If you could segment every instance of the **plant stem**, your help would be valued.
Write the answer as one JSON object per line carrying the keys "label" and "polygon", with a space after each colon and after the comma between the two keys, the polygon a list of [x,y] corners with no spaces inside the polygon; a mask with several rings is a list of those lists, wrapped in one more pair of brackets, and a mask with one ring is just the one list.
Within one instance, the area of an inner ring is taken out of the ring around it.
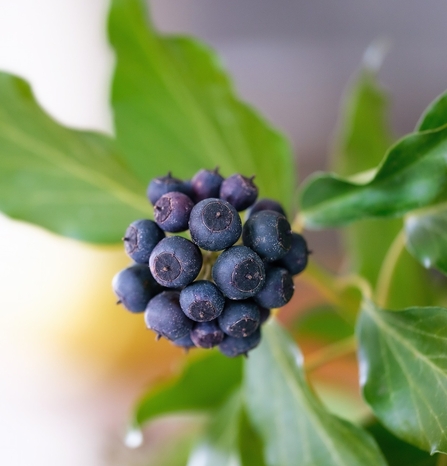
{"label": "plant stem", "polygon": [[334,360],[354,352],[357,346],[355,335],[352,336],[330,345],[326,346],[315,352],[305,359],[304,367],[306,372],[311,372],[320,367]]}
{"label": "plant stem", "polygon": [[387,302],[393,275],[395,269],[399,258],[405,247],[406,238],[404,230],[401,230],[395,238],[390,246],[380,269],[376,290],[376,302],[381,308],[386,307]]}

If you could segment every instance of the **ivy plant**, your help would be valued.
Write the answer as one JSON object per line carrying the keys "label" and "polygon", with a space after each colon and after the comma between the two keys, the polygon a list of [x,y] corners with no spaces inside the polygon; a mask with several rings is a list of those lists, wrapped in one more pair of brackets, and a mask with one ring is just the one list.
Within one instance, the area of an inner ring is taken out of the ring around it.
{"label": "ivy plant", "polygon": [[[313,260],[303,278],[322,289],[344,320],[342,325],[332,325],[333,312],[308,309],[314,323],[303,323],[311,334],[325,328],[333,338],[322,357],[308,365],[291,333],[274,318],[265,327],[261,344],[245,359],[228,360],[212,350],[188,361],[179,376],[147,390],[136,404],[130,419],[132,439],[145,424],[160,416],[175,413],[198,413],[209,419],[184,465],[337,466],[420,465],[445,464],[447,449],[447,284],[447,92],[430,104],[412,133],[396,141],[387,125],[388,98],[377,81],[376,71],[364,64],[349,87],[331,160],[334,173],[315,173],[297,190],[292,150],[286,138],[239,98],[217,55],[201,41],[187,37],[160,34],[152,24],[143,0],[111,0],[108,29],[116,60],[111,92],[115,137],[64,127],[39,107],[29,84],[20,77],[0,72],[0,209],[11,218],[34,223],[56,233],[90,243],[118,243],[131,220],[152,216],[144,193],[148,181],[173,169],[178,177],[188,178],[199,169],[219,166],[225,176],[237,172],[255,175],[262,195],[282,202],[295,217],[295,230],[338,228],[344,240],[346,258],[350,268],[341,274],[330,274]],[[348,352],[357,352],[360,373],[359,386],[374,418],[357,425],[330,413],[308,382],[307,372]],[[353,289],[362,297],[352,300]]]}

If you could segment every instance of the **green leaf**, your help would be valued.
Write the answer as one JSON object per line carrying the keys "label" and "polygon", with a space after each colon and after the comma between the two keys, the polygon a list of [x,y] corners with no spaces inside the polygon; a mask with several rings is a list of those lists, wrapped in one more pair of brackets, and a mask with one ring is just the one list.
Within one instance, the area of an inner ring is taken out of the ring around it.
{"label": "green leaf", "polygon": [[426,268],[435,267],[447,275],[447,203],[440,203],[427,208],[411,212],[405,217],[405,230],[407,238],[407,247],[411,254],[421,262]]}
{"label": "green leaf", "polygon": [[386,458],[388,466],[436,466],[439,458],[439,454],[431,455],[399,439],[393,435],[378,422],[374,422],[365,427],[367,430],[375,439]]}
{"label": "green leaf", "polygon": [[335,307],[327,305],[309,309],[305,313],[299,314],[293,324],[293,332],[299,340],[306,338],[314,340],[316,338],[328,343],[332,343],[338,340],[347,338],[354,334],[354,327],[347,322],[337,311]]}
{"label": "green leaf", "polygon": [[335,143],[334,164],[337,173],[343,176],[348,176],[371,169],[379,164],[392,142],[387,116],[388,110],[388,96],[378,83],[376,73],[367,68],[362,68],[349,87],[345,96]]}
{"label": "green leaf", "polygon": [[365,399],[381,422],[399,438],[431,453],[447,451],[447,362],[446,352],[447,344],[447,309],[437,307],[413,308],[395,312],[381,310],[370,301],[364,301],[358,324],[360,378]]}
{"label": "green leaf", "polygon": [[439,128],[447,124],[447,92],[442,94],[436,99],[431,103],[422,116],[421,120],[418,124],[418,131],[434,130]]}
{"label": "green leaf", "polygon": [[284,137],[274,130],[253,110],[238,99],[217,55],[205,45],[191,38],[160,35],[147,19],[143,0],[113,0],[109,20],[110,41],[116,52],[116,69],[113,82],[112,97],[117,138],[129,164],[143,182],[172,170],[179,176],[189,177],[200,168],[220,167],[225,176],[237,172],[247,175],[255,175],[262,196],[270,196],[290,206],[295,184],[294,177],[295,173],[290,146]]}
{"label": "green leaf", "polygon": [[288,335],[272,318],[264,327],[263,338],[259,347],[251,352],[245,366],[245,396],[248,413],[254,426],[259,432],[264,442],[266,463],[270,466],[313,466],[386,465],[373,439],[363,430],[328,413],[315,397],[306,382],[302,367],[302,355]]}
{"label": "green leaf", "polygon": [[62,235],[86,241],[100,243],[110,243],[119,241],[129,223],[137,218],[147,217],[150,211],[149,204],[145,198],[145,188],[135,176],[131,174],[121,160],[111,139],[104,135],[64,128],[39,107],[28,84],[24,80],[6,73],[0,73],[0,209],[12,218],[34,223]]}
{"label": "green leaf", "polygon": [[244,409],[241,391],[239,389],[233,393],[217,411],[210,416],[210,421],[206,429],[206,433],[190,454],[188,466],[265,466],[262,454],[262,443],[250,424]]}
{"label": "green leaf", "polygon": [[193,450],[189,458],[188,466],[240,466],[242,465],[237,447],[237,442],[239,431],[240,414],[242,405],[242,399],[240,391],[238,391],[230,397],[212,418],[206,430],[206,434],[202,440]]}
{"label": "green leaf", "polygon": [[411,210],[430,204],[442,190],[447,180],[447,127],[433,131],[411,134],[397,142],[388,152],[385,159],[371,179],[350,181],[330,174],[317,175],[307,183],[302,194],[302,206],[305,225],[309,228],[318,228],[344,225],[354,221],[370,217],[382,217],[399,216]]}
{"label": "green leaf", "polygon": [[[391,143],[392,139],[388,122],[388,96],[378,82],[376,72],[364,66],[360,71],[348,88],[345,97],[336,138],[335,150],[333,155],[335,172],[342,176],[348,176],[374,168],[379,164]],[[343,238],[351,270],[363,276],[374,286],[380,270],[383,259],[391,243],[401,227],[402,222],[396,219],[366,219],[358,222],[343,230]]]}
{"label": "green leaf", "polygon": [[163,383],[149,390],[136,405],[133,415],[133,426],[140,426],[158,416],[172,413],[181,412],[209,411],[219,406],[240,383],[242,378],[242,364],[240,359],[228,359],[216,351],[212,351],[207,355],[191,361],[186,365],[181,375],[175,380]]}

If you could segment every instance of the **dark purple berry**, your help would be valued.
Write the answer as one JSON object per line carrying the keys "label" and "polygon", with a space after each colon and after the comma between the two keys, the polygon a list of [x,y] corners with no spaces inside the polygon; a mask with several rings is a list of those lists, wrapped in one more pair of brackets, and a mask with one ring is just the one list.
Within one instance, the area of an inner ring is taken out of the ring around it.
{"label": "dark purple berry", "polygon": [[249,210],[249,217],[258,212],[264,210],[272,210],[277,212],[281,214],[286,218],[286,214],[281,204],[276,201],[271,199],[265,198],[266,199],[261,199],[256,202]]}
{"label": "dark purple berry", "polygon": [[155,205],[159,198],[166,193],[175,191],[177,192],[181,192],[187,195],[190,190],[187,183],[179,179],[172,177],[171,172],[166,176],[158,177],[151,180],[148,186],[147,192],[147,196],[152,204]]}
{"label": "dark purple berry", "polygon": [[132,222],[126,231],[123,239],[126,253],[132,259],[137,263],[148,264],[149,257],[152,251],[159,241],[165,237],[165,234],[155,222],[151,220],[142,219]]}
{"label": "dark purple berry", "polygon": [[222,294],[219,290],[216,285],[209,281],[203,280],[199,280],[189,285],[182,290],[180,296],[180,304],[185,314],[191,319],[198,322],[202,322],[214,320],[222,313],[225,304],[225,300]]}
{"label": "dark purple berry", "polygon": [[188,196],[180,192],[172,192],[162,195],[155,204],[154,209],[154,219],[162,230],[170,232],[179,232],[187,230],[190,214],[194,204]]}
{"label": "dark purple berry", "polygon": [[260,314],[260,325],[263,325],[268,319],[270,317],[271,311],[270,309],[262,307],[263,306],[258,306]]}
{"label": "dark purple berry", "polygon": [[220,190],[221,185],[224,179],[218,172],[218,167],[214,170],[201,170],[193,176],[191,183],[193,192],[193,199],[197,202],[209,198],[218,198]]}
{"label": "dark purple berry", "polygon": [[297,275],[305,269],[307,265],[309,252],[307,247],[307,243],[302,235],[292,232],[292,244],[290,249],[278,262],[274,264],[284,268],[288,270],[291,275]]}
{"label": "dark purple berry", "polygon": [[290,224],[285,217],[277,212],[269,210],[264,210],[256,213],[249,217],[244,226],[242,236],[244,245],[249,247],[255,251],[260,257],[270,262],[280,259],[290,250],[292,242],[292,233]]}
{"label": "dark purple berry", "polygon": [[291,276],[286,269],[278,267],[268,267],[266,270],[266,275],[265,284],[261,291],[258,292],[254,299],[260,306],[267,308],[278,308],[284,306],[292,298],[294,291],[294,284]]}
{"label": "dark purple berry", "polygon": [[187,350],[196,347],[196,346],[192,340],[191,341],[191,337],[190,332],[180,338],[172,341],[172,342],[175,346],[183,348]]}
{"label": "dark purple berry", "polygon": [[149,261],[149,267],[156,281],[163,286],[170,288],[177,288],[185,286],[192,282],[196,278],[200,271],[203,259],[199,248],[189,240],[179,236],[173,236],[166,238],[159,242],[152,252]]}
{"label": "dark purple berry", "polygon": [[224,333],[223,332],[215,320],[211,321],[205,322],[197,322],[194,326],[190,333],[191,339],[197,347],[206,348],[211,348],[221,343],[224,337]]}
{"label": "dark purple berry", "polygon": [[256,200],[258,193],[258,189],[253,182],[254,177],[250,178],[245,177],[239,174],[235,174],[224,180],[221,185],[219,197],[227,201],[234,206],[237,211],[242,211],[251,206]]}
{"label": "dark purple berry", "polygon": [[243,354],[245,355],[259,344],[261,339],[261,333],[259,327],[254,333],[247,337],[237,338],[229,336],[225,336],[224,340],[219,344],[219,349],[222,353],[228,357],[235,357]]}
{"label": "dark purple berry", "polygon": [[155,281],[147,265],[136,264],[118,272],[114,277],[112,281],[112,286],[115,293],[119,300],[127,310],[135,313],[144,311],[150,299],[162,291],[162,287]]}
{"label": "dark purple berry", "polygon": [[249,248],[244,246],[234,246],[224,251],[223,251],[214,264],[212,271],[212,276],[214,281],[222,293],[227,297],[235,300],[248,298],[253,296],[260,291],[264,284],[265,278],[265,272],[263,263],[259,256]]}
{"label": "dark purple berry", "polygon": [[210,198],[199,202],[192,209],[189,222],[189,227],[192,241],[203,249],[210,251],[217,251],[225,249],[234,244],[240,237],[242,230],[242,224],[239,215],[233,206],[227,202],[220,199]]}
{"label": "dark purple berry", "polygon": [[218,317],[219,326],[226,334],[237,338],[246,337],[254,333],[260,324],[260,312],[257,304],[251,300],[247,299],[242,301],[231,301],[227,300],[223,313]]}
{"label": "dark purple berry", "polygon": [[170,290],[162,292],[150,300],[145,311],[145,320],[147,328],[151,329],[161,336],[173,341],[183,337],[189,333],[193,325],[193,321],[187,318],[181,309],[179,302],[179,292]]}

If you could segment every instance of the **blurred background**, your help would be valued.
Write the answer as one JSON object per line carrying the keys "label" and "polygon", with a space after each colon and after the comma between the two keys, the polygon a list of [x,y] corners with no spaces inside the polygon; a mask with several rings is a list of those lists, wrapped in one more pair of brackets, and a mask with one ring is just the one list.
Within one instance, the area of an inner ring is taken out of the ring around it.
{"label": "blurred background", "polygon": [[[110,286],[111,277],[128,263],[121,247],[98,248],[54,236],[40,229],[0,216],[0,357],[2,373],[0,384],[0,463],[12,466],[24,464],[78,466],[157,464],[142,460],[144,452],[122,448],[126,420],[133,401],[145,385],[171,374],[185,358],[182,352],[163,342],[155,344],[152,334],[146,334],[141,316],[131,316],[115,306]],[[343,92],[370,42],[383,37],[392,44],[379,76],[392,95],[391,122],[397,136],[412,130],[425,106],[447,87],[446,31],[447,3],[441,0],[378,0],[371,2],[352,0],[308,2],[296,0],[152,0],[151,6],[155,23],[162,31],[192,34],[210,43],[220,54],[233,77],[240,95],[259,109],[291,138],[299,161],[299,178],[324,167]],[[109,0],[0,0],[0,69],[15,73],[30,81],[42,105],[57,119],[68,126],[114,132],[107,98],[114,60],[104,31]],[[309,236],[311,247],[322,261],[332,265],[340,258],[335,239],[322,241],[320,234]],[[160,435],[153,426],[146,435],[149,447],[158,442]],[[318,298],[303,289],[298,307]],[[355,391],[355,372],[346,378]],[[349,401],[341,398],[336,402],[341,406]]]}

